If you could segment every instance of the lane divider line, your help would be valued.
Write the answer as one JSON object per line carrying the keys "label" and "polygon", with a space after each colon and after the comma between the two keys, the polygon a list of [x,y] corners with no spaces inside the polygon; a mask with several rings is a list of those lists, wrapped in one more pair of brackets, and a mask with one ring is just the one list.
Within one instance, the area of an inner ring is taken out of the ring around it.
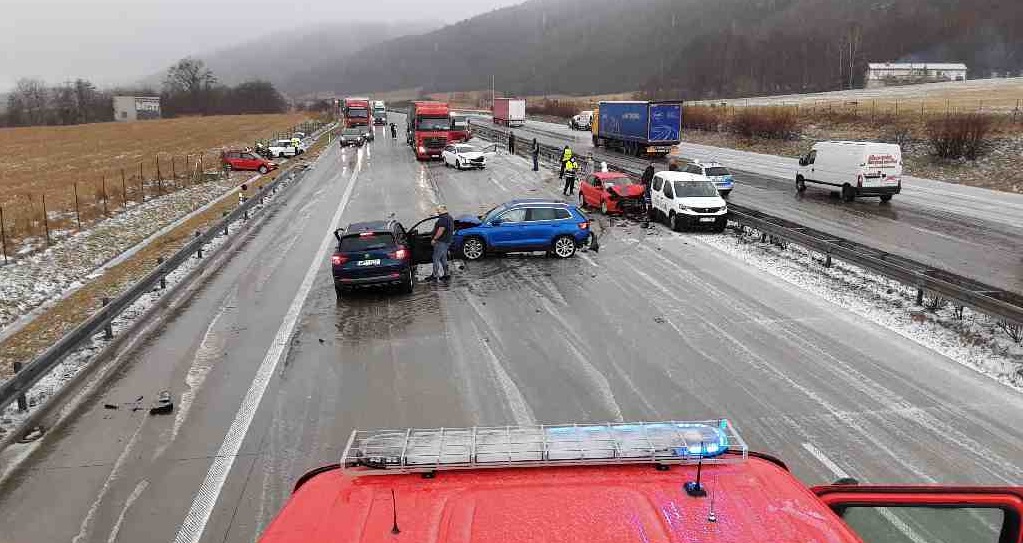
{"label": "lane divider line", "polygon": [[[296,294],[230,426],[211,466],[195,497],[189,510],[175,538],[173,543],[197,543],[201,538],[237,455],[250,427],[263,396],[280,360],[284,357],[306,299],[331,247],[333,239],[329,234],[324,239],[316,253]],[[330,233],[338,228],[342,215],[350,200],[363,163],[363,154],[360,153],[339,205],[330,223]]]}

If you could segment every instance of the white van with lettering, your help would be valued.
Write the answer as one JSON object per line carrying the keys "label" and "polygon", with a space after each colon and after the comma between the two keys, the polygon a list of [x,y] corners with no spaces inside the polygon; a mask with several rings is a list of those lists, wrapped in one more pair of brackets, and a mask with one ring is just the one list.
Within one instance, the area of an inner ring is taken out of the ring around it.
{"label": "white van with lettering", "polygon": [[882,202],[888,202],[896,194],[900,193],[903,164],[900,145],[894,144],[863,142],[837,141],[816,143],[808,154],[800,159],[796,177],[796,191],[802,193],[808,185],[818,185],[840,193],[844,201],[851,201],[860,196],[879,196]]}

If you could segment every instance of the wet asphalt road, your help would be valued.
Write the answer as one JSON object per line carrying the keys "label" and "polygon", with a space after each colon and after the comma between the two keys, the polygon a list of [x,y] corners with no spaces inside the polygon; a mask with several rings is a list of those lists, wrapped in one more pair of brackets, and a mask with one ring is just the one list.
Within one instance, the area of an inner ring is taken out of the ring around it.
{"label": "wet asphalt road", "polygon": [[[737,262],[700,241],[706,234],[647,231],[628,225],[604,229],[601,252],[560,261],[534,255],[491,259],[457,270],[450,286],[418,285],[412,296],[374,290],[336,302],[326,258],[319,265],[285,357],[276,366],[219,491],[200,541],[252,542],[286,500],[296,479],[309,469],[337,461],[354,427],[452,426],[730,417],[753,449],[780,455],[807,484],[829,482],[841,471],[870,482],[1019,483],[1023,478],[1023,401],[1018,394],[908,340]],[[249,242],[138,355],[94,406],[54,433],[0,491],[0,542],[172,541],[189,511],[289,308],[348,188],[352,191],[341,224],[394,214],[408,226],[443,201],[457,214],[515,197],[553,195],[561,188],[549,173],[529,173],[524,159],[499,155],[485,172],[455,172],[435,163],[417,163],[406,145],[382,137],[363,150],[331,148]],[[103,403],[127,402],[170,388],[178,404],[173,415],[162,417],[102,408]]]}
{"label": "wet asphalt road", "polygon": [[[736,184],[729,201],[755,209],[891,253],[959,274],[1001,289],[1023,295],[1023,196],[919,180],[907,181],[902,193],[885,205],[876,198],[861,198],[852,203],[843,202],[836,193],[812,187],[800,196],[794,189],[794,166],[765,155],[744,154],[684,142],[680,149],[686,158],[716,159],[735,171]],[[641,170],[648,162],[603,149],[594,150],[589,132],[573,131],[566,126],[529,120],[524,127],[513,129],[520,138],[533,138],[556,146],[570,142],[577,153],[590,154],[620,163],[631,163]],[[494,127],[486,117],[474,117],[472,122]],[[754,169],[772,174],[750,172]]]}

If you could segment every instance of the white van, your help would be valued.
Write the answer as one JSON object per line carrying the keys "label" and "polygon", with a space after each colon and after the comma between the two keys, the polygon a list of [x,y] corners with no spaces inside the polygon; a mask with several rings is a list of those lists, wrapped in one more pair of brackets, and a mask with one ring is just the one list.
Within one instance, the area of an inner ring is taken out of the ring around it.
{"label": "white van", "polygon": [[588,110],[586,111],[582,111],[573,117],[569,122],[569,127],[573,130],[590,130],[592,126],[593,110]]}
{"label": "white van", "polygon": [[808,185],[815,184],[840,192],[844,201],[852,201],[858,196],[879,196],[882,202],[890,201],[893,195],[900,193],[903,165],[900,146],[895,144],[839,141],[815,143],[808,155],[800,159],[796,177],[796,191],[802,193]]}

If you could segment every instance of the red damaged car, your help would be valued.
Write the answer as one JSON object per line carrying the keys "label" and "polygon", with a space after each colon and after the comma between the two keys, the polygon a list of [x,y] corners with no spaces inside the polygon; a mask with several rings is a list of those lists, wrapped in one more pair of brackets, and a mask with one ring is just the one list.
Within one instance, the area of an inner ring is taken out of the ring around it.
{"label": "red damaged car", "polygon": [[579,189],[581,207],[599,208],[603,214],[614,214],[641,215],[643,211],[644,190],[642,185],[635,182],[625,174],[618,172],[597,172],[586,177]]}

